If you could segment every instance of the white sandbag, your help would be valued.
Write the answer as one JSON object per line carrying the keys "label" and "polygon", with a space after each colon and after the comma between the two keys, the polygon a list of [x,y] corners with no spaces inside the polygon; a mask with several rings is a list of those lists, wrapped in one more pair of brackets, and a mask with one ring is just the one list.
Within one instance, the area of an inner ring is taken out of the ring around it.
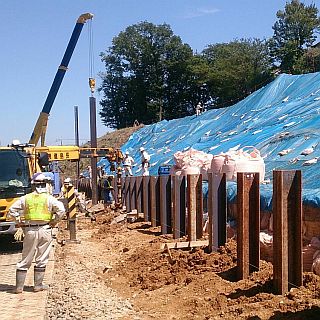
{"label": "white sandbag", "polygon": [[263,159],[260,155],[260,152],[254,147],[248,146],[236,151],[230,150],[224,155],[225,159],[221,169],[221,173],[226,173],[226,179],[230,181],[236,181],[238,172],[259,172],[259,182],[264,181],[265,173],[265,164]]}
{"label": "white sandbag", "polygon": [[273,235],[270,233],[265,232],[261,232],[259,233],[260,247],[260,253],[261,259],[266,260],[264,261],[272,262],[273,258]]}
{"label": "white sandbag", "polygon": [[312,266],[312,272],[316,274],[316,275],[320,275],[320,250],[317,250],[314,254]]}

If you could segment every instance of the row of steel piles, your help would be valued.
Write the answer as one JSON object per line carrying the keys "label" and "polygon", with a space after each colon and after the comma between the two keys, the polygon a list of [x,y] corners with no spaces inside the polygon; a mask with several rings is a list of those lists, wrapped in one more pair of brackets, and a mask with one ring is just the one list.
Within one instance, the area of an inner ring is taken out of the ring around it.
{"label": "row of steel piles", "polygon": [[[161,234],[172,234],[175,240],[187,235],[189,241],[196,241],[203,237],[203,206],[202,175],[175,176],[163,175],[162,176],[128,177],[122,179],[123,199],[127,213],[137,210],[137,214],[142,213],[145,221],[149,221],[153,227],[161,226]],[[302,285],[302,195],[301,171],[273,171],[273,279],[276,293],[283,294],[291,288]],[[248,278],[251,273],[259,270],[260,262],[260,186],[258,173],[238,173],[237,180],[237,275],[239,280]],[[225,174],[220,175],[209,173],[208,178],[208,194],[207,205],[209,221],[209,251],[215,250],[226,243],[227,203]]]}

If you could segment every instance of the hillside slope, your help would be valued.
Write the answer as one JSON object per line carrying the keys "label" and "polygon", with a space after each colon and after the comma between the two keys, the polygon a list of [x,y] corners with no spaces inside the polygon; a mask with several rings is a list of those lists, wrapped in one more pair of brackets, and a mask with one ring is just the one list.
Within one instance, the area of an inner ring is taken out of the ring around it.
{"label": "hillside slope", "polygon": [[[133,134],[129,140],[122,147],[122,151],[129,151],[137,163],[140,158],[139,147],[144,146],[151,156],[150,175],[156,175],[160,164],[174,164],[173,155],[178,151],[185,151],[191,148],[215,155],[226,152],[231,149],[236,150],[249,146],[253,146],[259,150],[264,159],[266,166],[266,179],[272,180],[272,173],[274,169],[283,170],[302,170],[303,175],[304,187],[311,190],[320,189],[320,146],[319,142],[320,104],[320,72],[301,75],[292,75],[282,74],[271,83],[234,105],[221,109],[212,109],[198,116],[195,115],[169,121],[165,120],[151,125],[147,125]],[[136,166],[133,173],[139,176],[141,168]]]}
{"label": "hillside slope", "polygon": [[99,148],[100,147],[108,147],[121,148],[127,141],[132,134],[144,126],[142,125],[139,126],[131,127],[121,129],[106,133],[106,134],[98,138],[97,143]]}

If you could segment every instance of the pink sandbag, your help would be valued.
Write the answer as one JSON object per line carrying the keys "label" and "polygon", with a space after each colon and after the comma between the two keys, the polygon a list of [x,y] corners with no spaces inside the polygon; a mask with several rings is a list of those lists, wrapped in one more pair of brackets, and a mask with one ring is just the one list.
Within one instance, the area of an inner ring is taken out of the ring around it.
{"label": "pink sandbag", "polygon": [[236,173],[235,167],[236,165],[236,159],[228,156],[228,154],[225,159],[223,166],[222,164],[221,172],[226,174],[226,179],[229,181],[235,181],[237,176]]}
{"label": "pink sandbag", "polygon": [[225,155],[223,154],[219,154],[221,155],[214,155],[211,162],[211,172],[216,173],[221,173],[223,164],[224,164],[225,160]]}
{"label": "pink sandbag", "polygon": [[189,174],[200,174],[200,168],[198,167],[193,167],[189,166],[191,167],[185,167],[185,168],[181,170],[181,174],[185,176],[187,176]]}
{"label": "pink sandbag", "polygon": [[[230,181],[236,181],[238,172],[259,172],[259,179],[261,183],[264,179],[265,175],[265,166],[263,158],[260,155],[260,151],[253,147],[249,146],[243,148],[236,151],[230,150],[225,154],[221,154],[224,158],[224,162],[221,168],[221,172],[226,174],[226,179]],[[247,151],[244,150],[249,148],[253,150]],[[218,160],[221,161],[221,156]]]}
{"label": "pink sandbag", "polygon": [[314,273],[317,275],[320,275],[320,251],[318,251],[320,250],[316,251],[313,258],[312,271]]}
{"label": "pink sandbag", "polygon": [[306,272],[310,272],[312,271],[313,259],[314,254],[319,250],[314,246],[310,244],[304,247],[303,248],[302,254],[303,256],[303,271]]}
{"label": "pink sandbag", "polygon": [[260,230],[268,230],[269,226],[270,216],[271,218],[271,212],[261,212],[260,215]]}
{"label": "pink sandbag", "polygon": [[303,259],[303,271],[308,272],[313,272],[319,275],[320,275],[320,258],[319,260],[320,254],[320,241],[317,237],[313,237],[308,245],[304,246],[302,251]]}
{"label": "pink sandbag", "polygon": [[178,167],[174,165],[174,167],[173,165],[170,169],[170,175],[175,175],[180,176],[182,172],[182,170],[178,168]]}
{"label": "pink sandbag", "polygon": [[203,179],[207,179],[207,173],[211,168],[212,155],[207,153],[190,148],[190,149],[184,152],[179,151],[174,154],[174,159],[175,165],[172,171],[175,175],[180,169],[182,175],[193,174],[203,174]]}

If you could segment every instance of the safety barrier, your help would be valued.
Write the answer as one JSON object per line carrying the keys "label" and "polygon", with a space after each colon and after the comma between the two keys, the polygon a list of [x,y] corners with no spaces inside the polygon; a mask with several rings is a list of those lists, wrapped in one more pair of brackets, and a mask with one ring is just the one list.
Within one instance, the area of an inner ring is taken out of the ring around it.
{"label": "safety barrier", "polygon": [[66,189],[67,209],[67,222],[68,226],[67,226],[70,233],[70,239],[66,241],[68,242],[72,242],[77,243],[79,242],[76,237],[76,202],[75,189],[73,185],[68,185]]}
{"label": "safety barrier", "polygon": [[[151,226],[161,226],[161,234],[172,233],[175,240],[187,235],[188,246],[206,243],[210,252],[227,242],[227,211],[226,178],[225,174],[209,174],[208,176],[208,198],[206,203],[208,211],[208,242],[200,241],[203,236],[203,203],[202,180],[201,174],[197,175],[177,176],[164,175],[145,177],[129,177],[123,178],[123,199],[127,213],[137,210],[138,215],[142,214],[145,221],[151,222]],[[274,247],[273,251],[274,263],[274,285],[276,293],[283,294],[292,287],[302,285],[302,222],[301,171],[274,171],[273,194],[273,213]],[[250,273],[259,270],[260,265],[260,202],[259,173],[237,173],[237,276],[239,280],[248,278]],[[179,247],[178,243],[173,247]]]}

